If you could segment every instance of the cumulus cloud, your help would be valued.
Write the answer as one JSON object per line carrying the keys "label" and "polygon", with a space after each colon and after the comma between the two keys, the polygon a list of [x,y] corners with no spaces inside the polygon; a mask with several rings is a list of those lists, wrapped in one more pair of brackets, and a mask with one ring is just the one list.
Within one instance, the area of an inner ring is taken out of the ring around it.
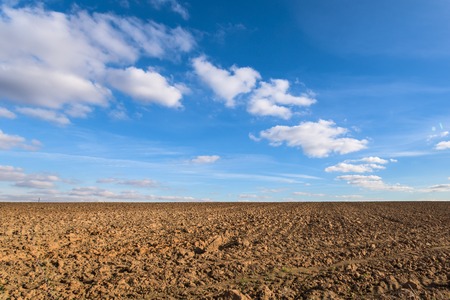
{"label": "cumulus cloud", "polygon": [[197,157],[191,160],[191,162],[199,164],[208,164],[213,163],[219,160],[220,158],[220,156],[216,155],[200,155],[202,156],[197,156]]}
{"label": "cumulus cloud", "polygon": [[[356,173],[363,173],[372,172],[376,170],[381,170],[387,168],[383,165],[390,163],[388,160],[377,157],[366,157],[360,159],[352,160],[348,160],[326,168],[325,171],[328,172],[338,172],[347,173],[351,172]],[[357,164],[353,164],[356,162]]]}
{"label": "cumulus cloud", "polygon": [[16,118],[16,114],[15,114],[9,110],[5,108],[1,107],[0,108],[0,118],[14,119]]}
{"label": "cumulus cloud", "polygon": [[107,71],[107,80],[113,87],[127,94],[144,103],[157,103],[164,106],[171,107],[180,107],[181,105],[180,101],[182,97],[182,93],[177,87],[170,85],[164,77],[158,73],[149,70],[145,71],[134,67],[130,67],[124,70],[117,70],[112,69]]}
{"label": "cumulus cloud", "polygon": [[347,181],[348,184],[357,186],[371,190],[392,191],[411,191],[414,189],[408,186],[397,184],[392,185],[384,183],[381,177],[374,175],[343,175],[337,177],[337,179]]}
{"label": "cumulus cloud", "polygon": [[[122,17],[107,13],[97,13],[91,14],[85,11],[76,10],[67,14],[46,10],[41,6],[33,7],[11,8],[3,5],[0,9],[0,39],[9,42],[0,44],[0,99],[16,104],[55,110],[62,112],[72,117],[85,117],[96,106],[107,107],[112,95],[110,88],[116,88],[146,103],[153,102],[172,107],[178,106],[180,92],[168,84],[162,75],[137,69],[132,67],[141,57],[173,58],[181,53],[190,51],[195,45],[194,39],[189,32],[179,27],[170,28],[152,21],[144,21],[131,17]],[[142,85],[151,81],[156,81],[141,91]],[[119,86],[114,79],[120,78],[126,82]],[[108,81],[112,77],[113,85]],[[153,93],[148,91],[153,88]]]}
{"label": "cumulus cloud", "polygon": [[385,167],[380,165],[374,164],[358,164],[360,165],[351,164],[343,162],[344,163],[339,163],[336,165],[328,167],[324,170],[327,172],[341,172],[346,173],[350,172],[357,173],[363,173],[372,172],[376,169],[385,169]]}
{"label": "cumulus cloud", "polygon": [[233,66],[228,70],[222,69],[215,66],[209,62],[207,60],[203,55],[193,60],[193,66],[196,73],[204,83],[210,87],[214,92],[214,93],[225,101],[226,106],[231,107],[235,107],[235,97],[241,94],[248,93],[251,91],[256,84],[257,80],[261,78],[260,73],[249,67],[238,68],[237,66]]}
{"label": "cumulus cloud", "polygon": [[[385,159],[383,159],[379,157],[366,157],[358,160],[354,160],[354,161],[358,161],[370,163],[381,164],[385,164],[389,163],[389,161]],[[392,160],[391,160],[392,162],[394,161]]]}
{"label": "cumulus cloud", "polygon": [[163,6],[169,6],[170,9],[174,12],[180,15],[184,20],[188,20],[189,18],[189,13],[186,7],[185,7],[175,0],[150,0],[150,2],[156,9],[160,9]]}
{"label": "cumulus cloud", "polygon": [[55,182],[61,181],[61,178],[55,175],[49,174],[38,174],[40,173],[32,174],[26,174],[23,169],[11,166],[0,166],[0,181],[11,182],[14,186],[21,187],[39,189],[46,189],[53,188]]}
{"label": "cumulus cloud", "polygon": [[63,126],[70,124],[70,120],[65,115],[52,110],[39,108],[21,107],[16,109],[18,110],[17,111],[25,115],[42,120],[47,121]]}
{"label": "cumulus cloud", "polygon": [[313,94],[303,94],[299,96],[294,96],[288,93],[289,85],[289,81],[280,79],[273,79],[269,82],[261,82],[259,87],[252,93],[248,106],[248,112],[254,115],[265,116],[273,116],[285,119],[291,118],[292,114],[291,106],[309,106],[315,103],[317,101],[313,98]]}
{"label": "cumulus cloud", "polygon": [[29,142],[23,137],[16,135],[11,135],[4,133],[1,129],[0,131],[0,149],[4,150],[8,150],[14,148],[20,148],[26,150],[35,151],[39,149],[42,145],[40,141],[34,139]]}
{"label": "cumulus cloud", "polygon": [[290,147],[301,147],[306,155],[312,157],[327,157],[331,153],[345,154],[358,151],[366,148],[368,141],[364,139],[358,140],[353,138],[345,137],[348,132],[347,128],[337,127],[333,121],[320,120],[317,122],[303,122],[296,126],[276,126],[260,132],[260,136],[256,139],[267,139],[272,146],[278,146],[284,143]]}
{"label": "cumulus cloud", "polygon": [[20,61],[10,61],[11,65],[0,65],[0,97],[18,104],[34,105],[57,109],[72,103],[83,103],[91,105],[106,105],[108,96],[110,95],[109,90],[79,75],[43,66],[32,65],[34,63],[23,63]]}
{"label": "cumulus cloud", "polygon": [[450,141],[441,141],[443,142],[439,142],[435,147],[436,150],[443,150],[450,149]]}

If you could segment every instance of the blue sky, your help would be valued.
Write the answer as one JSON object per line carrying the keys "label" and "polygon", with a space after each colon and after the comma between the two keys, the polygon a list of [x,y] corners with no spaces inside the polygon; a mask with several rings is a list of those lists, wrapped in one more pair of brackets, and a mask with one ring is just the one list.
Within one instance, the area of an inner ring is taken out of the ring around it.
{"label": "blue sky", "polygon": [[450,195],[450,3],[446,1],[380,1],[352,0],[338,1],[244,1],[111,0],[107,1],[1,1],[0,28],[0,201],[34,201],[40,198],[49,201],[319,201],[448,200]]}

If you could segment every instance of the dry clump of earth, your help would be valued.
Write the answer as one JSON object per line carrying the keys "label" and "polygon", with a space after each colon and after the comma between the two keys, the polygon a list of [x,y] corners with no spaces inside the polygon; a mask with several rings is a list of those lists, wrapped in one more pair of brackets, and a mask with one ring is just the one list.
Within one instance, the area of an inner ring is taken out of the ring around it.
{"label": "dry clump of earth", "polygon": [[386,202],[378,203],[147,203],[101,203],[0,203],[0,299],[268,299],[450,299],[450,202]]}

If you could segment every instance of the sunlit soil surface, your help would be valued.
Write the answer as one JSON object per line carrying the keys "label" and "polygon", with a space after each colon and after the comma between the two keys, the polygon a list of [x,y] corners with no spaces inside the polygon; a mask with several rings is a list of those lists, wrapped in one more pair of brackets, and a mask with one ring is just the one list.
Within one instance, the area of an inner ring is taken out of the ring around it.
{"label": "sunlit soil surface", "polygon": [[0,203],[0,299],[129,299],[398,299],[450,299],[450,202],[402,203],[281,203],[135,204]]}

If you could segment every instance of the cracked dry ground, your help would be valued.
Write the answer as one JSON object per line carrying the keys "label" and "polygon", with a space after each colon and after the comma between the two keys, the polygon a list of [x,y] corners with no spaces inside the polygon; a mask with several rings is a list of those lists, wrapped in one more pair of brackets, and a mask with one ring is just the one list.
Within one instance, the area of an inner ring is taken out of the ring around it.
{"label": "cracked dry ground", "polygon": [[245,299],[450,299],[450,202],[404,203],[282,203],[132,204],[0,203],[0,299]]}

